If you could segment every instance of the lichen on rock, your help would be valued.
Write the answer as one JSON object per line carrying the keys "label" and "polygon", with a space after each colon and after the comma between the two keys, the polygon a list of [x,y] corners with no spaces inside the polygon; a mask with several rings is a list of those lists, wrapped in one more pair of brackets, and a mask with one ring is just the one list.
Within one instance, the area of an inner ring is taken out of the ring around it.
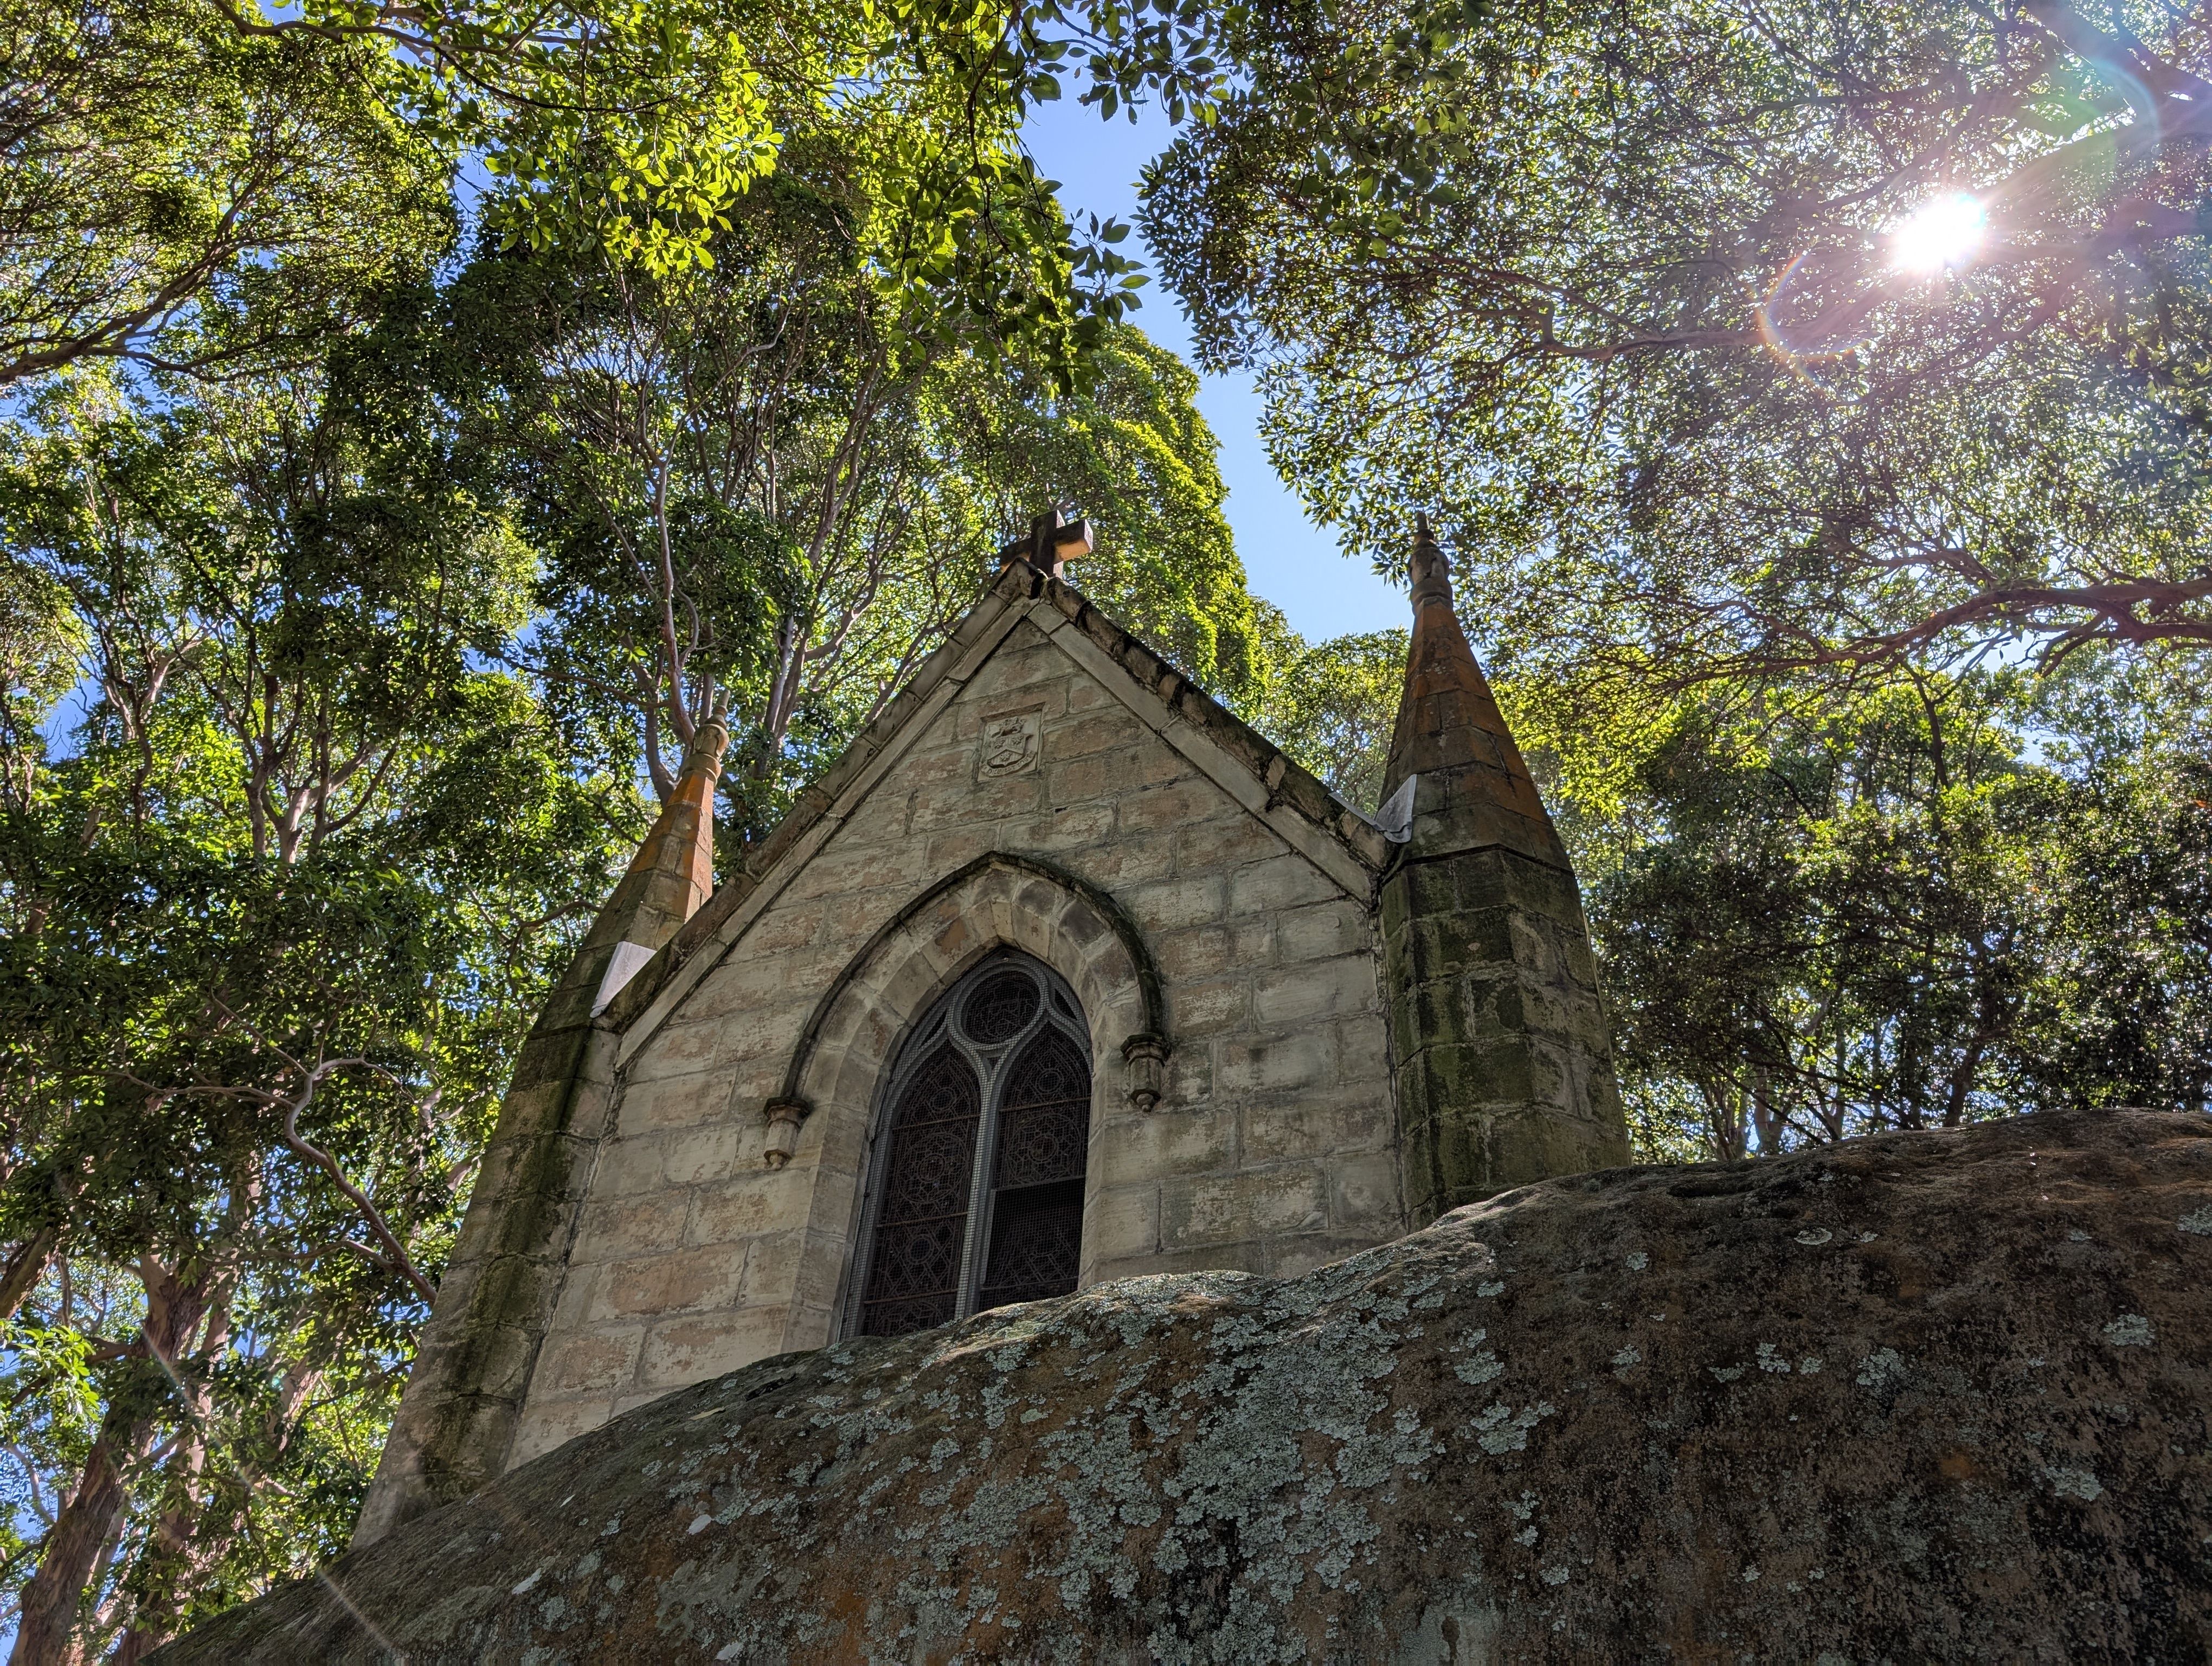
{"label": "lichen on rock", "polygon": [[855,1342],[764,1362],[646,1407],[171,1646],[169,1663],[1015,1662],[1472,1662],[1534,1659],[2202,1659],[2212,1647],[2212,1237],[2174,1225],[2212,1205],[2212,1118],[2120,1112],[2053,1116],[1695,1169],[1625,1169],[1529,1187],[1297,1280],[1218,1274],[1138,1278],[890,1342]]}

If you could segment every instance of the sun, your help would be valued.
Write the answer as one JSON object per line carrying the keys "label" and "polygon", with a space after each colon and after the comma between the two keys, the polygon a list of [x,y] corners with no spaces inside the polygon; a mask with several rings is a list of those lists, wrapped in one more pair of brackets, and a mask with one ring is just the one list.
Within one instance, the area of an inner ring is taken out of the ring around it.
{"label": "sun", "polygon": [[1904,271],[1930,273],[1966,264],[1979,246],[1988,225],[1982,203],[1968,193],[1955,192],[1932,199],[1898,224],[1889,232],[1889,257],[1892,265]]}

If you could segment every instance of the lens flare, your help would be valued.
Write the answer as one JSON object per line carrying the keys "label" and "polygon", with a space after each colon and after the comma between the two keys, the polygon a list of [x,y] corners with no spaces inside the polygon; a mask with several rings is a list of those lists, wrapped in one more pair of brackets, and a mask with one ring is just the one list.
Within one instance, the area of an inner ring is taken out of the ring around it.
{"label": "lens flare", "polygon": [[1983,204],[1972,196],[1960,192],[1931,200],[1893,228],[1889,234],[1889,256],[1892,265],[1906,271],[1929,273],[1965,264],[1978,249],[1988,224]]}

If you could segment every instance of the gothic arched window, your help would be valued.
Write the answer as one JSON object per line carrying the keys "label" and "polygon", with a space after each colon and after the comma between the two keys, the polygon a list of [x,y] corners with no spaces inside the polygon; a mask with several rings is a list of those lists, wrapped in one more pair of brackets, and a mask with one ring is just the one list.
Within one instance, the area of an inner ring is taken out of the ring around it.
{"label": "gothic arched window", "polygon": [[899,1335],[1000,1305],[1073,1292],[1077,1280],[1091,1085],[1087,1029],[1074,998],[1055,975],[1030,958],[1006,952],[981,964],[943,997],[902,1049],[882,1116],[850,1331],[863,1335]]}

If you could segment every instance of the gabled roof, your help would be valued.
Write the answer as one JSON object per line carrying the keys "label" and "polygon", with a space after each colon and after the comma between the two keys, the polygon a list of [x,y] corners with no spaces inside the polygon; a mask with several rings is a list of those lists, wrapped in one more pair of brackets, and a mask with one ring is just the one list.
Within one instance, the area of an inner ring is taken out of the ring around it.
{"label": "gabled roof", "polygon": [[1147,724],[1352,895],[1369,897],[1391,851],[1376,826],[1146,645],[1112,621],[1070,585],[1017,558],[1007,562],[980,601],[834,765],[802,791],[777,829],[749,848],[742,864],[609,1005],[601,1021],[625,1032],[624,1061],[720,956],[713,947],[733,941],[751,915],[859,806],[872,787],[980,669],[1018,623],[1028,617],[1116,694]]}

